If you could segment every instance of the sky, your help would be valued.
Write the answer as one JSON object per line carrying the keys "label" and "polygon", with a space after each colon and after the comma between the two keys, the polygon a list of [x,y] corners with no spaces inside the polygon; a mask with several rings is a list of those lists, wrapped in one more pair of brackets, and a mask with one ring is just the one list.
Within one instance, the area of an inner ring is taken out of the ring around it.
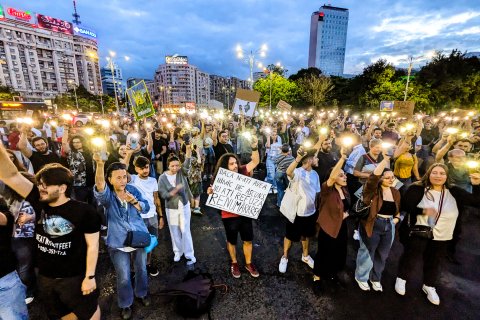
{"label": "sky", "polygon": [[[435,50],[449,53],[453,49],[472,52],[480,51],[480,0],[342,0],[329,2],[304,0],[77,0],[77,8],[83,24],[97,31],[101,62],[104,66],[109,50],[117,52],[117,62],[123,71],[124,77],[136,77],[152,79],[156,68],[165,61],[165,56],[175,54],[188,56],[189,62],[207,73],[225,76],[234,76],[244,79],[249,77],[249,65],[236,57],[235,48],[239,44],[246,50],[256,50],[265,43],[268,47],[267,57],[259,59],[264,65],[279,62],[292,74],[307,66],[311,14],[326,4],[350,9],[345,64],[345,74],[358,74],[369,64],[383,57],[398,67],[406,66],[408,56],[421,57],[416,60],[414,67],[422,66]],[[0,3],[70,21],[73,10],[72,0],[0,0]],[[129,56],[129,61],[122,60],[122,56]]]}

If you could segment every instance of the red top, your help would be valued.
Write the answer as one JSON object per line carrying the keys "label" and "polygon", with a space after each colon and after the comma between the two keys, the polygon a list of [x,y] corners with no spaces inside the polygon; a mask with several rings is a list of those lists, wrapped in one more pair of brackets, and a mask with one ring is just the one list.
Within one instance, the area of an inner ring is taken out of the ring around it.
{"label": "red top", "polygon": [[[227,211],[223,211],[222,209],[221,214],[222,219],[229,218],[239,217],[239,215]],[[239,167],[238,173],[243,175],[250,176],[251,176],[250,172],[247,171],[247,169],[246,165],[243,165]]]}

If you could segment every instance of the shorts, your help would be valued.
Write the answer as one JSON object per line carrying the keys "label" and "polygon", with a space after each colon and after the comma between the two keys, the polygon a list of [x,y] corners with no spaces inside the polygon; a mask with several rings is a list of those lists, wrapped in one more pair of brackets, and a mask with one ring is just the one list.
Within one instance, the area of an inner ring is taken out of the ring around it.
{"label": "shorts", "polygon": [[143,220],[150,234],[153,235],[158,238],[158,225],[159,225],[158,221],[158,217],[159,216],[155,215],[152,217],[148,218],[144,218]]}
{"label": "shorts", "polygon": [[226,218],[222,219],[224,226],[226,234],[227,240],[230,244],[235,245],[237,244],[237,238],[239,233],[242,240],[248,242],[253,240],[253,234],[252,219],[250,218],[239,216],[241,217]]}
{"label": "shorts", "polygon": [[317,212],[313,215],[306,217],[300,216],[296,216],[293,224],[287,220],[286,225],[286,233],[285,237],[289,240],[293,242],[297,242],[301,240],[301,237],[314,237],[316,232],[316,223],[318,216]]}
{"label": "shorts", "polygon": [[86,320],[91,318],[97,310],[98,304],[99,292],[98,287],[91,293],[87,295],[82,295],[81,287],[84,277],[83,275],[74,277],[64,278],[49,278],[38,274],[37,282],[38,292],[38,298],[42,303],[49,318],[54,319],[59,319],[68,314],[73,312],[79,320]]}

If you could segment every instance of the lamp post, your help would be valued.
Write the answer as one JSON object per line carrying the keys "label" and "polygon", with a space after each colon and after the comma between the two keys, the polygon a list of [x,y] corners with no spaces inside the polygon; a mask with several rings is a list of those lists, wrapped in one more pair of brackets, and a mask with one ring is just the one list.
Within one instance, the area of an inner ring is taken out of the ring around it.
{"label": "lamp post", "polygon": [[78,100],[76,90],[76,85],[74,81],[75,80],[70,79],[66,81],[68,85],[72,85],[73,84],[74,93],[76,108],[78,112],[79,110]]}
{"label": "lamp post", "polygon": [[222,89],[222,90],[224,93],[224,99],[227,104],[227,110],[231,109],[230,108],[230,95],[235,91],[235,87],[233,86],[227,87],[223,86]]}
{"label": "lamp post", "polygon": [[257,55],[260,55],[262,58],[266,56],[266,52],[268,48],[266,44],[264,44],[259,48],[255,50],[246,51],[245,52],[241,46],[242,45],[237,45],[236,50],[237,54],[237,58],[241,59],[247,63],[249,64],[250,72],[250,79],[249,77],[250,84],[250,88],[253,89],[253,68],[255,64]]}
{"label": "lamp post", "polygon": [[[109,66],[111,71],[113,84],[114,90],[115,103],[116,111],[119,112],[119,106],[117,92],[115,77],[115,71],[114,64],[115,66],[114,57],[116,56],[116,52],[112,51],[109,51],[109,57],[107,57],[107,61],[109,61]],[[127,56],[124,56],[125,61],[129,61],[131,59]]]}

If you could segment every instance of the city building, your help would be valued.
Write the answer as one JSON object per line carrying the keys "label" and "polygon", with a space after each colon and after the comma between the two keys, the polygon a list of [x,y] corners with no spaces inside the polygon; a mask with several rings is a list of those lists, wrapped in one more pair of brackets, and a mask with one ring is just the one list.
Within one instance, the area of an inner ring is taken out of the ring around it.
{"label": "city building", "polygon": [[126,87],[127,89],[130,88],[136,84],[142,81],[143,80],[148,81],[142,78],[139,78],[131,77],[126,80]]}
{"label": "city building", "polygon": [[253,82],[254,84],[257,80],[262,79],[267,77],[267,74],[265,72],[261,71],[258,71],[253,73]]}
{"label": "city building", "polygon": [[70,22],[25,10],[0,4],[0,85],[7,86],[20,93],[24,101],[36,101],[51,100],[59,94],[64,93],[76,86],[83,85],[90,93],[97,94],[102,93],[102,88],[98,58],[98,46],[96,41],[97,35],[93,30]]}
{"label": "city building", "polygon": [[190,65],[186,56],[181,56],[176,55],[172,56],[166,56],[165,63],[158,66],[154,76],[154,88],[156,92],[154,96],[159,98],[154,99],[154,103],[162,105],[171,104],[178,105],[187,102],[195,102],[198,106],[207,105],[210,95],[210,80],[208,74],[199,70],[196,66]]}
{"label": "city building", "polygon": [[111,96],[115,96],[115,89],[118,98],[121,99],[125,96],[125,87],[123,82],[123,78],[122,71],[119,66],[110,60],[105,66],[101,68],[101,78],[103,90],[103,93]]}
{"label": "city building", "polygon": [[246,89],[250,89],[249,82],[246,80],[242,80],[238,78],[234,77],[225,77],[217,75],[210,75],[210,100],[214,100],[222,102],[226,108],[230,108],[233,104],[237,88]]}
{"label": "city building", "polygon": [[348,9],[335,7],[328,5],[324,5],[317,11],[313,12],[311,17],[310,34],[309,54],[308,67],[315,67],[321,70],[323,74],[328,75],[342,76],[344,71],[344,66],[346,45],[349,14]]}

